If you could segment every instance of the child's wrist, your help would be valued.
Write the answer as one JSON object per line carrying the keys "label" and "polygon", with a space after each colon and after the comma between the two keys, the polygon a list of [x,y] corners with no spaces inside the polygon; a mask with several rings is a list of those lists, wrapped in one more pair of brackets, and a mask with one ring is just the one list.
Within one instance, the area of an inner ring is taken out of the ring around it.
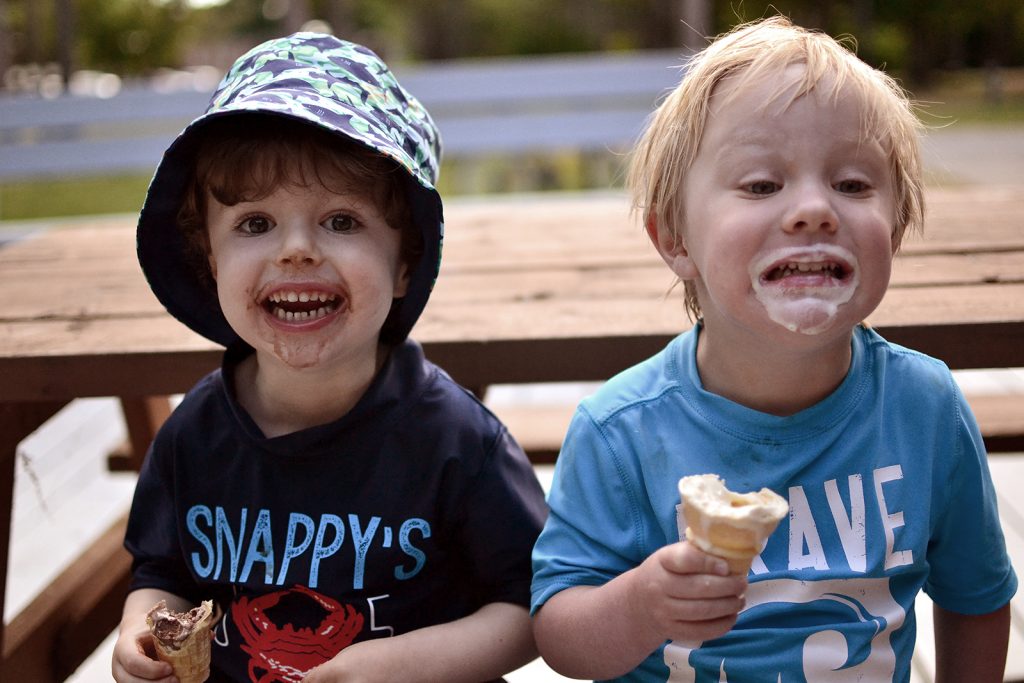
{"label": "child's wrist", "polygon": [[[620,576],[630,582],[624,587],[623,596],[623,609],[618,612],[625,615],[628,623],[627,631],[640,649],[645,649],[649,651],[663,642],[666,638],[657,630],[655,621],[650,613],[642,583],[647,580],[641,565]],[[647,643],[654,643],[651,647],[647,649]]]}

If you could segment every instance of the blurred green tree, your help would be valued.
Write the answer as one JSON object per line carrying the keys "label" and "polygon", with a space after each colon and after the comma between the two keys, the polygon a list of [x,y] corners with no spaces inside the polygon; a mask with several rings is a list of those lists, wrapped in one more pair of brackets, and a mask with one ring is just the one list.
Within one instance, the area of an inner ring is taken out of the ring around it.
{"label": "blurred green tree", "polygon": [[[987,0],[979,4],[953,0],[759,0],[516,0],[229,0],[210,6],[197,0],[0,0],[0,63],[58,62],[69,41],[59,39],[60,18],[67,13],[73,20],[74,49],[69,58],[76,67],[108,70],[121,74],[143,74],[162,66],[177,67],[187,62],[197,46],[249,44],[305,26],[330,27],[336,33],[368,44],[390,60],[421,60],[582,51],[683,48],[698,32],[714,35],[740,22],[779,12],[800,24],[857,37],[859,55],[869,62],[896,72],[912,83],[923,84],[938,68],[1024,65],[1024,3],[1019,0]],[[694,9],[711,9],[708,26],[697,32],[683,23],[683,16],[695,16]]]}
{"label": "blurred green tree", "polygon": [[80,66],[128,75],[144,74],[164,66],[177,66],[180,62],[181,48],[188,36],[189,9],[184,0],[170,0],[166,2],[154,2],[150,0],[75,0],[75,9],[77,61]]}

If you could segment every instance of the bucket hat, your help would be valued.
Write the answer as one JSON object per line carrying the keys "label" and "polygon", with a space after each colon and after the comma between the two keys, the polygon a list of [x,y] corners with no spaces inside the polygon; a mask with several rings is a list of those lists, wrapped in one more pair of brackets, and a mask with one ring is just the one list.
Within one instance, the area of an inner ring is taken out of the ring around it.
{"label": "bucket hat", "polygon": [[438,274],[443,236],[443,206],[435,187],[441,155],[440,136],[428,112],[415,97],[402,88],[386,64],[369,48],[327,35],[304,32],[264,42],[240,57],[217,87],[205,112],[187,126],[167,149],[151,181],[137,227],[138,260],[154,294],[172,315],[202,336],[228,347],[243,343],[222,314],[215,292],[198,272],[182,231],[177,227],[177,217],[192,171],[198,143],[210,123],[246,125],[245,117],[286,117],[314,125],[353,141],[394,160],[409,175],[405,185],[413,221],[423,238],[423,252],[411,273],[407,294],[395,302],[381,332],[382,341],[395,344],[406,337],[423,311]]}

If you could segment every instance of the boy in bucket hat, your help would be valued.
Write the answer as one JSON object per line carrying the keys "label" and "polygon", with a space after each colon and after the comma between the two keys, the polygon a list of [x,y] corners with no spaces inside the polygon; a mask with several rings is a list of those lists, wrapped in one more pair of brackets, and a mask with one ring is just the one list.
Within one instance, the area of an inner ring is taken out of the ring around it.
{"label": "boy in bucket hat", "polygon": [[172,667],[152,659],[146,613],[161,599],[178,612],[211,598],[223,616],[213,631],[211,679],[234,681],[418,680],[477,681],[497,678],[535,656],[528,618],[531,548],[546,515],[542,491],[523,452],[496,418],[424,356],[408,334],[425,305],[439,268],[443,208],[434,186],[439,162],[439,136],[428,114],[369,49],[328,36],[302,33],[262,44],[240,58],[225,77],[208,108],[168,149],[152,182],[138,225],[138,257],[151,287],[168,311],[195,331],[226,346],[223,365],[193,388],[158,434],[140,474],[124,543],[134,558],[132,583],[112,660],[115,680],[167,680]]}

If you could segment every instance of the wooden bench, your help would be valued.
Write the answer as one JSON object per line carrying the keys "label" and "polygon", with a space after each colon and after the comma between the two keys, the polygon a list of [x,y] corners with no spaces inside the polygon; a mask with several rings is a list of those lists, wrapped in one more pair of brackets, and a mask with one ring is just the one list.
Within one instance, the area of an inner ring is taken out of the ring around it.
{"label": "wooden bench", "polygon": [[[640,229],[630,221],[622,194],[491,198],[488,202],[455,201],[448,203],[445,260],[436,291],[414,333],[430,356],[466,386],[479,388],[502,383],[601,380],[655,352],[688,325],[678,295],[666,296],[672,278]],[[135,263],[132,218],[117,226],[106,219],[48,231],[0,249],[0,377],[0,513],[9,515],[16,443],[67,401],[82,396],[117,396],[134,400],[181,393],[219,362],[220,350],[171,319],[154,299]],[[897,260],[891,289],[869,322],[886,337],[935,355],[955,368],[1021,367],[1024,357],[1024,237],[1021,230],[1024,198],[1010,190],[948,190],[929,193],[930,213],[925,239],[913,238]],[[6,680],[55,680],[67,674],[77,656],[65,659],[55,654],[73,632],[86,652],[116,625],[127,572],[126,559],[116,540],[123,529],[123,519],[86,558],[5,628],[0,674]],[[6,571],[9,520],[0,525],[0,570]],[[101,587],[93,581],[97,561],[108,569]]]}
{"label": "wooden bench", "polygon": [[[500,404],[491,406],[492,410],[506,425],[535,464],[553,464],[556,460],[567,428],[574,412],[575,406],[568,404],[531,404],[519,405]],[[1011,394],[1001,395],[968,394],[967,399],[977,420],[988,452],[992,454],[1024,452],[1024,395]]]}

